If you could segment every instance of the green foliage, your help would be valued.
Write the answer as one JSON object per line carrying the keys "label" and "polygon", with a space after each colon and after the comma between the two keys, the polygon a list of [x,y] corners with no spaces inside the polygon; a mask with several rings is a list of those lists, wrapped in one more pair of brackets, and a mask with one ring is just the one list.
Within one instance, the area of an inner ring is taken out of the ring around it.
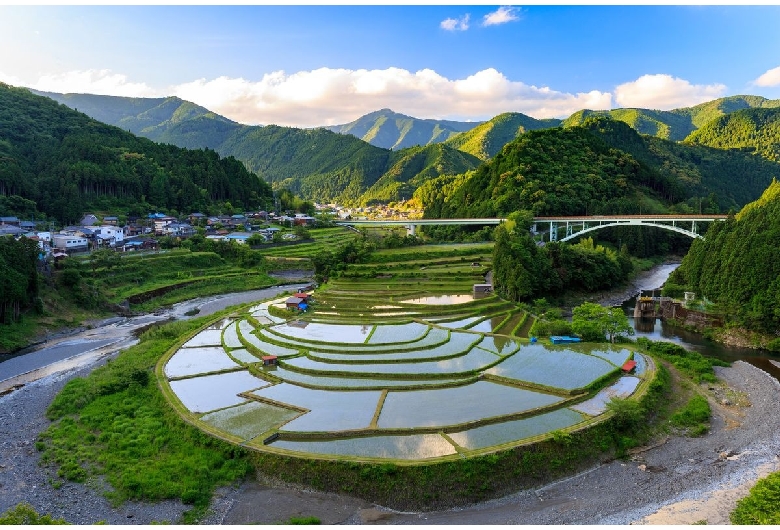
{"label": "green foliage", "polygon": [[756,153],[765,158],[776,162],[780,162],[780,108],[757,108],[740,110],[713,120],[694,132],[687,138],[686,142],[713,147],[720,149],[737,149]]}
{"label": "green foliage", "polygon": [[528,131],[555,127],[559,125],[561,121],[553,119],[537,120],[520,113],[503,113],[479,125],[468,131],[457,135],[446,141],[445,144],[470,154],[482,160],[487,160],[497,154],[508,143]]}
{"label": "green foliage", "polygon": [[572,290],[589,291],[604,289],[623,282],[634,269],[626,252],[617,253],[600,245],[594,246],[592,239],[586,239],[576,245],[552,242],[540,248],[526,228],[530,221],[530,216],[512,214],[505,223],[494,230],[495,243],[493,253],[493,282],[497,291],[503,298],[515,301],[529,301],[541,295],[556,294]]}
{"label": "green foliage", "polygon": [[0,84],[0,138],[4,139],[3,159],[11,162],[0,164],[0,195],[17,196],[35,203],[42,212],[66,224],[79,220],[84,211],[112,209],[124,213],[133,211],[139,213],[155,209],[185,211],[206,210],[209,206],[226,201],[241,207],[255,207],[271,198],[271,188],[234,158],[221,158],[212,150],[187,150],[167,144],[157,144],[145,138],[138,138],[125,130],[100,123],[44,97],[34,95],[28,90]]}
{"label": "green foliage", "polygon": [[638,427],[645,419],[645,410],[642,404],[635,400],[613,397],[606,405],[607,411],[613,414],[613,421],[618,429],[629,431]]}
{"label": "green foliage", "polygon": [[780,182],[773,181],[759,200],[744,207],[737,217],[722,223],[714,223],[707,232],[706,239],[695,241],[679,267],[670,277],[670,283],[687,287],[683,290],[695,292],[713,302],[724,311],[727,320],[752,330],[770,334],[780,331],[780,262],[777,258],[780,253]]}
{"label": "green foliage", "polygon": [[23,311],[34,306],[39,293],[39,281],[37,268],[39,249],[37,242],[23,237],[17,240],[11,237],[0,237],[0,326],[18,321]]}
{"label": "green foliage", "polygon": [[780,525],[780,473],[774,473],[764,478],[760,479],[750,491],[748,496],[738,501],[736,508],[730,515],[731,524],[739,525],[751,525],[755,524],[768,525]]}
{"label": "green foliage", "polygon": [[15,507],[8,510],[0,515],[0,525],[66,525],[70,523],[60,518],[53,518],[49,515],[39,515],[29,503],[18,503]]}
{"label": "green foliage", "polygon": [[633,335],[633,330],[626,315],[621,308],[607,308],[597,304],[587,302],[573,309],[572,330],[586,341],[601,342],[606,338],[613,343],[617,337],[623,335]]}
{"label": "green foliage", "polygon": [[686,429],[694,436],[699,436],[705,433],[709,428],[709,423],[711,416],[711,410],[708,402],[706,398],[700,395],[694,395],[683,408],[674,413],[670,420],[672,424],[678,427]]}
{"label": "green foliage", "polygon": [[687,350],[680,346],[672,343],[661,341],[652,341],[644,337],[640,337],[635,340],[638,346],[648,352],[670,362],[680,371],[693,381],[699,383],[704,381],[709,382],[716,382],[713,366],[729,366],[729,363],[712,358],[706,357],[697,352]]}
{"label": "green foliage", "polygon": [[156,384],[150,384],[151,371],[159,358],[171,343],[171,337],[203,326],[204,318],[164,326],[146,333],[139,344],[123,352],[115,359],[86,377],[71,380],[54,400],[47,413],[53,423],[40,437],[38,446],[42,451],[42,462],[56,464],[59,468],[59,475],[68,480],[82,481],[93,474],[104,474],[114,490],[109,495],[117,504],[129,499],[153,501],[170,498],[178,498],[200,510],[206,508],[215,487],[244,477],[252,469],[244,450],[210,437],[184,423],[169,406]]}

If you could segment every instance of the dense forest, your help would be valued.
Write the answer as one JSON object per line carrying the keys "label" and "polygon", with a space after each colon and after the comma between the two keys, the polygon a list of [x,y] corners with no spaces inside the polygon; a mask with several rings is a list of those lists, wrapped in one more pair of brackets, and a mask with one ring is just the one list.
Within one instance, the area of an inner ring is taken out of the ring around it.
{"label": "dense forest", "polygon": [[721,149],[738,149],[755,153],[771,161],[780,162],[780,108],[752,109],[741,110],[718,118],[705,125],[693,133],[686,139],[686,143],[698,144]]}
{"label": "dense forest", "polygon": [[0,325],[8,324],[17,320],[22,312],[32,307],[42,310],[42,303],[39,297],[39,278],[37,268],[39,249],[37,242],[26,238],[15,239],[10,237],[0,237]]}
{"label": "dense forest", "polygon": [[537,298],[556,295],[570,291],[595,291],[608,288],[624,281],[633,270],[632,263],[625,247],[619,252],[594,244],[592,239],[587,238],[574,245],[565,243],[553,242],[541,247],[536,244],[529,231],[533,216],[529,211],[511,213],[506,222],[495,229],[495,243],[493,253],[493,280],[497,292],[505,299],[516,301],[530,301]]}
{"label": "dense forest", "polygon": [[[183,212],[206,211],[226,202],[237,208],[259,208],[271,203],[272,193],[269,185],[250,172],[236,158],[221,158],[216,152],[207,149],[189,150],[165,144],[159,144],[97,121],[46,98],[32,94],[27,90],[0,84],[0,196],[5,215],[39,215],[67,224],[78,220],[85,211],[98,210],[140,215],[156,210]],[[38,212],[29,212],[33,203]]]}
{"label": "dense forest", "polygon": [[[670,277],[665,288],[668,292],[692,291],[715,303],[724,313],[729,321],[753,330],[775,335],[780,334],[780,241],[780,182],[774,180],[759,199],[747,205],[734,217],[723,223],[714,223],[707,232],[705,240],[695,240],[680,266]],[[776,346],[780,348],[779,338]]]}

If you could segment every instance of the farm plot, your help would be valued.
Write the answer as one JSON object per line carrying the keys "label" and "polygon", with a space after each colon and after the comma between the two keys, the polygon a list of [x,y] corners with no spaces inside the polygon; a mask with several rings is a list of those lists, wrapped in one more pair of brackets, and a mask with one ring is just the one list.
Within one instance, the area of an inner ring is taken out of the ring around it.
{"label": "farm plot", "polygon": [[609,387],[602,389],[595,397],[571,407],[572,409],[592,416],[596,416],[604,413],[606,409],[606,405],[613,397],[625,397],[632,394],[641,380],[637,377],[625,376],[619,379]]}
{"label": "farm plot", "polygon": [[350,325],[311,323],[303,328],[297,327],[287,324],[276,325],[272,328],[272,332],[279,335],[284,338],[307,342],[319,342],[336,343],[359,344],[365,343],[371,330],[372,326],[362,325]]}
{"label": "farm plot", "polygon": [[309,373],[330,374],[344,374],[350,376],[356,376],[360,375],[368,377],[379,375],[396,376],[410,378],[418,377],[422,378],[429,377],[453,376],[461,374],[466,375],[485,369],[502,360],[494,354],[476,347],[470,349],[467,353],[459,357],[438,361],[362,364],[350,364],[344,363],[338,364],[321,362],[305,357],[301,357],[280,361],[284,367]]}
{"label": "farm plot", "polygon": [[389,344],[365,345],[336,344],[330,345],[323,343],[307,343],[290,339],[284,340],[281,336],[275,335],[267,329],[258,329],[257,333],[259,337],[274,341],[283,342],[289,346],[302,349],[315,349],[318,351],[336,351],[356,355],[385,353],[425,349],[440,345],[446,344],[450,335],[449,331],[445,329],[431,328],[427,335],[417,341],[409,343]]}
{"label": "farm plot", "polygon": [[517,388],[485,381],[478,381],[473,384],[461,387],[423,390],[419,391],[388,392],[377,423],[378,428],[444,427],[489,418],[520,413],[562,402],[562,397]]}
{"label": "farm plot", "polygon": [[341,354],[320,352],[315,350],[309,351],[309,356],[313,359],[328,362],[341,362],[345,363],[356,362],[362,363],[373,362],[414,362],[426,360],[434,360],[438,358],[447,358],[468,353],[480,339],[479,335],[465,333],[451,332],[450,340],[438,346],[427,349],[419,349],[404,351],[383,351],[375,354],[365,353],[358,355],[354,353]]}
{"label": "farm plot", "polygon": [[207,412],[244,403],[248,400],[237,394],[269,385],[268,383],[251,375],[247,370],[234,372],[224,373],[171,381],[169,383],[171,389],[182,404],[190,411],[196,413]]}
{"label": "farm plot", "polygon": [[250,401],[239,405],[215,411],[201,417],[200,420],[216,428],[246,440],[254,438],[289,421],[301,413],[300,412],[262,402]]}
{"label": "farm plot", "polygon": [[249,324],[250,328],[246,328],[246,331],[242,331],[242,338],[251,346],[259,350],[262,354],[271,355],[275,355],[279,357],[287,357],[296,355],[300,352],[294,348],[281,346],[273,343],[262,340],[262,338],[254,334],[251,329],[251,325],[247,322]]}
{"label": "farm plot", "polygon": [[402,436],[383,436],[359,437],[333,440],[295,441],[280,439],[272,443],[272,447],[293,451],[314,454],[319,454],[400,460],[422,460],[456,454],[456,449],[441,434],[414,434]]}
{"label": "farm plot", "polygon": [[625,348],[610,346],[605,346],[599,345],[599,347],[595,347],[585,352],[585,353],[602,358],[619,367],[623,365],[626,361],[630,359],[634,352]]}
{"label": "farm plot", "polygon": [[188,348],[207,346],[221,346],[222,342],[222,329],[213,329],[209,328],[209,329],[204,330],[197,334],[184,344],[183,347]]}
{"label": "farm plot", "polygon": [[421,339],[428,332],[429,327],[423,324],[413,322],[399,325],[376,325],[370,337],[367,342],[369,344],[380,344],[404,342],[412,342]]}
{"label": "farm plot", "polygon": [[224,330],[222,338],[222,342],[224,346],[229,349],[236,348],[243,348],[244,346],[240,340],[238,334],[237,325],[238,327],[238,322],[233,322]]}
{"label": "farm plot", "polygon": [[506,356],[516,352],[521,346],[519,342],[502,336],[485,336],[476,346],[480,348],[502,356]]}
{"label": "farm plot", "polygon": [[482,426],[448,434],[451,439],[459,446],[465,449],[474,450],[505,444],[544,434],[552,431],[564,429],[585,420],[583,415],[567,408],[561,408],[556,410],[527,418]]}
{"label": "farm plot", "polygon": [[234,349],[229,352],[230,357],[234,359],[238,362],[242,364],[256,363],[260,361],[260,359],[245,349]]}
{"label": "farm plot", "polygon": [[571,349],[547,347],[540,344],[522,346],[519,351],[498,365],[487,370],[487,374],[553,388],[559,388],[568,391],[574,391],[585,387],[600,378],[616,370],[616,366],[601,358],[580,353]]}
{"label": "farm plot", "polygon": [[376,377],[369,378],[363,377],[333,377],[325,375],[319,375],[307,374],[288,370],[282,367],[278,367],[273,370],[273,376],[283,381],[298,385],[316,388],[337,390],[360,389],[380,389],[395,388],[414,389],[435,386],[451,386],[473,382],[475,377],[448,379],[444,378],[430,379],[384,379]]}
{"label": "farm plot", "polygon": [[181,348],[174,354],[165,366],[165,375],[169,378],[185,377],[195,375],[241,368],[227,354],[220,345],[219,347]]}
{"label": "farm plot", "polygon": [[381,395],[381,391],[357,391],[343,392],[305,388],[286,383],[285,382],[250,393],[259,398],[269,399],[276,403],[289,405],[296,408],[309,410],[283,426],[283,431],[316,432],[328,432],[369,428]]}

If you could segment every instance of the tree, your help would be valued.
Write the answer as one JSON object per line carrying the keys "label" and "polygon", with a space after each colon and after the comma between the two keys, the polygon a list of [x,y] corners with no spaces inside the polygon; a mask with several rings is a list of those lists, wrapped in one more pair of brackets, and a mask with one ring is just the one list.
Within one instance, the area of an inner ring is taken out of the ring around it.
{"label": "tree", "polygon": [[617,337],[623,334],[633,335],[633,331],[625,314],[620,308],[607,308],[595,303],[587,302],[573,309],[572,331],[587,341],[600,342],[606,338],[613,343]]}

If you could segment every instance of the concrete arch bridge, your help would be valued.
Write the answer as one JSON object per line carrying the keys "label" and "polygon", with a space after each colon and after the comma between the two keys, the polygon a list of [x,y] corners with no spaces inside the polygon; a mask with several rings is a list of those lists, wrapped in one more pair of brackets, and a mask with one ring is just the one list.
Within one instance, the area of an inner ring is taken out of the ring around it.
{"label": "concrete arch bridge", "polygon": [[[620,215],[535,217],[531,232],[548,241],[568,241],[586,233],[613,226],[652,226],[680,233],[693,238],[704,238],[699,232],[704,224],[716,221],[725,221],[728,215]],[[505,218],[462,218],[458,219],[423,219],[389,220],[385,219],[371,220],[350,220],[337,222],[338,225],[355,227],[366,226],[405,226],[409,234],[414,235],[418,226],[467,225],[476,225],[480,226],[497,225],[506,220]]]}

